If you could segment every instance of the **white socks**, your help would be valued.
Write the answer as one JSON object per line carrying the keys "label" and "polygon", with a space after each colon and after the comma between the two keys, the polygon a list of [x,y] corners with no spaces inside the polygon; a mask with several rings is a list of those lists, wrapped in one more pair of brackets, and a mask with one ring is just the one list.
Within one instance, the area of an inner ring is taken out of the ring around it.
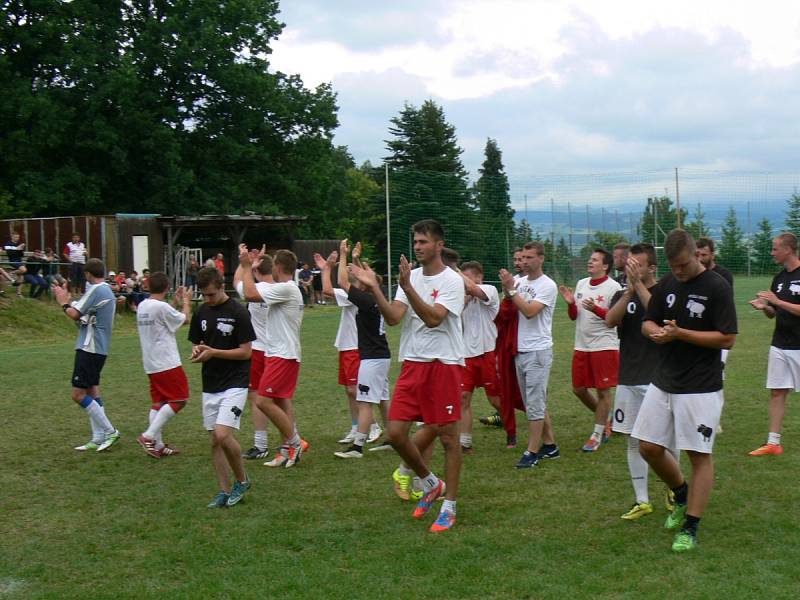
{"label": "white socks", "polygon": [[645,503],[649,503],[648,486],[648,464],[641,456],[639,452],[639,440],[633,437],[629,436],[628,440],[627,455],[629,469],[631,480],[635,494],[637,504]]}
{"label": "white socks", "polygon": [[260,450],[265,451],[268,447],[268,435],[266,430],[256,430],[254,433],[254,446]]}
{"label": "white socks", "polygon": [[423,490],[425,494],[429,493],[431,491],[439,484],[439,480],[437,476],[430,472],[429,475],[423,478],[422,477]]}
{"label": "white socks", "polygon": [[172,407],[168,404],[165,404],[157,411],[151,409],[150,414],[150,427],[143,433],[144,437],[155,440],[158,446],[163,444],[161,436],[162,429],[169,420],[176,414]]}
{"label": "white socks", "polygon": [[591,438],[596,440],[601,443],[603,434],[605,429],[605,425],[601,424],[595,424],[593,432]]}
{"label": "white socks", "polygon": [[779,445],[781,444],[781,433],[773,432],[769,432],[767,442],[768,444]]}
{"label": "white socks", "polygon": [[100,442],[104,441],[106,435],[113,433],[115,429],[105,414],[104,408],[94,400],[86,406],[85,409],[91,421],[94,441],[95,434],[100,436]]}
{"label": "white socks", "polygon": [[472,445],[472,435],[470,434],[463,433],[459,435],[460,445],[464,447],[471,447]]}
{"label": "white socks", "polygon": [[353,444],[363,448],[366,442],[368,435],[367,433],[362,433],[357,431],[354,436]]}

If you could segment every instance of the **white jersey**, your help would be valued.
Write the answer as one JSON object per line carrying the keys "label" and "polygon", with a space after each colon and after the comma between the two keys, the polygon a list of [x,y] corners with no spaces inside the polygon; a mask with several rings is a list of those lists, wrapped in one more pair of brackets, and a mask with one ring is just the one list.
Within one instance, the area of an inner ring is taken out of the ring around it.
{"label": "white jersey", "polygon": [[85,264],[86,260],[86,247],[82,242],[74,243],[70,241],[66,245],[70,262],[75,263]]}
{"label": "white jersey", "polygon": [[403,322],[399,352],[399,361],[408,360],[422,362],[438,360],[443,363],[464,365],[464,346],[461,321],[460,316],[464,306],[465,286],[461,276],[447,266],[440,274],[429,276],[423,275],[421,267],[411,271],[410,277],[411,285],[424,302],[430,305],[439,304],[448,309],[445,318],[437,327],[429,328],[415,312],[402,288],[398,286],[395,299],[408,306]]}
{"label": "white jersey", "polygon": [[262,282],[256,283],[256,288],[269,309],[267,317],[267,329],[269,333],[266,343],[265,356],[270,357],[277,357],[292,360],[301,361],[300,330],[304,306],[302,296],[298,286],[293,281],[272,283]]}
{"label": "white jersey", "polygon": [[145,372],[149,374],[165,371],[181,366],[181,361],[176,340],[176,333],[185,321],[185,315],[164,301],[149,298],[142,301],[138,306],[136,316],[142,352],[142,360]]}
{"label": "white jersey", "polygon": [[494,320],[499,310],[499,295],[497,290],[494,286],[486,284],[479,285],[487,297],[487,301],[472,296],[468,296],[462,313],[463,333],[465,352],[465,357],[470,358],[482,355],[495,350],[497,334],[497,330]]}
{"label": "white jersey", "polygon": [[338,288],[334,288],[334,293],[336,302],[342,309],[339,325],[334,345],[340,352],[358,349],[358,338],[355,317],[358,311],[357,307],[348,300],[348,294],[342,289]]}
{"label": "white jersey", "polygon": [[[252,349],[265,352],[267,347],[267,322],[269,310],[269,306],[265,303],[251,302],[247,302],[248,310],[250,314],[252,325],[256,335],[256,339],[251,344]],[[244,300],[244,283],[241,281],[236,284],[236,290],[239,296]]]}
{"label": "white jersey", "polygon": [[616,292],[622,289],[619,283],[609,277],[596,285],[591,285],[591,279],[587,277],[577,283],[574,295],[578,312],[575,333],[575,350],[584,351],[619,350],[619,341],[616,329],[607,327],[604,320],[595,314],[583,308],[582,301],[586,299],[592,299],[597,306],[608,309],[612,298]]}
{"label": "white jersey", "polygon": [[548,276],[543,274],[536,278],[521,277],[516,282],[516,288],[519,295],[527,302],[537,302],[543,304],[544,308],[535,316],[527,319],[521,312],[518,318],[517,345],[518,352],[529,352],[547,349],[553,347],[552,332],[552,322],[554,309],[557,301],[558,293],[557,284]]}

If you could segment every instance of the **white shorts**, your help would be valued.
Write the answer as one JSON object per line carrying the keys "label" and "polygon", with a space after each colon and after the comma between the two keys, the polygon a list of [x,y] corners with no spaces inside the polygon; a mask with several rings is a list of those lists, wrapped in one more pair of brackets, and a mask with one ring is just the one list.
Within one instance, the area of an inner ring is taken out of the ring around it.
{"label": "white shorts", "polygon": [[725,369],[727,361],[728,355],[730,351],[729,349],[722,349],[721,352],[721,361],[723,366],[722,377],[723,381],[725,381],[726,377]]}
{"label": "white shorts", "polygon": [[708,454],[712,452],[724,401],[722,389],[715,392],[692,394],[670,394],[650,383],[631,434],[632,437],[667,448],[674,448]]}
{"label": "white shorts", "polygon": [[377,404],[383,401],[389,400],[389,385],[388,376],[391,363],[391,359],[362,359],[359,366],[357,384],[357,401],[373,403]]}
{"label": "white shorts", "polygon": [[786,350],[771,346],[769,351],[766,389],[792,389],[795,391],[800,391],[800,350]]}
{"label": "white shorts", "polygon": [[231,388],[218,393],[202,393],[202,408],[204,428],[209,431],[213,431],[216,425],[224,425],[238,430],[240,425],[240,418],[246,405],[248,394],[248,388]]}
{"label": "white shorts", "polygon": [[620,385],[617,386],[614,402],[613,421],[612,429],[615,432],[626,434],[630,434],[632,431],[641,407],[648,385]]}

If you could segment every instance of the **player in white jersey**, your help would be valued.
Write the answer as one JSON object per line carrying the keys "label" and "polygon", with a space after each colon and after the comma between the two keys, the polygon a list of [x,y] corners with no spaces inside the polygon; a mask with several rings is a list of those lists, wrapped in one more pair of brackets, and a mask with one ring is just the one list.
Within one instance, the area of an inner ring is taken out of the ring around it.
{"label": "player in white jersey", "polygon": [[[618,351],[619,341],[616,332],[607,328],[604,321],[611,299],[622,287],[608,275],[613,263],[613,255],[601,248],[596,248],[591,254],[587,265],[589,276],[579,281],[574,292],[563,284],[559,289],[568,306],[568,314],[572,320],[576,320],[575,343],[572,365],[572,378],[573,392],[595,416],[594,431],[581,449],[586,452],[596,452],[611,433],[611,426],[608,420],[611,406],[611,388],[617,385],[619,361]],[[597,395],[592,394],[591,388],[596,389]]]}
{"label": "player in white jersey", "polygon": [[302,453],[307,447],[297,431],[292,401],[296,388],[301,359],[300,330],[303,314],[303,301],[301,292],[294,282],[294,272],[297,259],[293,252],[278,249],[273,258],[273,283],[255,282],[252,272],[253,268],[258,269],[262,258],[260,254],[254,261],[245,245],[241,244],[239,257],[242,268],[242,280],[245,299],[250,302],[262,302],[269,306],[267,325],[268,336],[264,370],[258,389],[257,404],[279,430],[283,438],[283,444],[274,459],[264,464],[268,466],[289,468],[299,462]]}
{"label": "player in white jersey", "polygon": [[150,296],[139,304],[136,317],[142,352],[143,367],[150,381],[151,407],[149,414],[149,427],[136,439],[149,456],[156,458],[178,454],[178,450],[164,443],[162,439],[162,428],[184,407],[189,396],[188,381],[183,368],[176,340],[176,332],[191,319],[190,298],[182,286],[177,289],[174,297],[175,305],[183,309],[179,312],[166,301],[169,290],[169,279],[164,272],[153,272],[150,277]]}
{"label": "player in white jersey", "polygon": [[[440,224],[433,220],[423,220],[413,226],[415,259],[422,266],[413,270],[405,257],[401,256],[398,280],[399,287],[394,302],[388,303],[372,270],[351,266],[351,271],[375,297],[381,312],[389,326],[403,322],[399,353],[403,366],[395,387],[389,413],[388,435],[389,441],[409,468],[421,478],[424,493],[413,514],[416,519],[425,516],[439,497],[446,496],[437,520],[429,530],[433,532],[450,530],[456,519],[456,504],[462,455],[458,440],[458,423],[461,411],[460,390],[464,351],[460,316],[463,309],[465,292],[463,278],[443,263],[441,253],[444,243],[444,233]],[[438,435],[444,447],[446,484],[431,472],[419,451],[430,446]],[[419,420],[425,424],[416,432],[413,442],[409,437],[410,427]],[[400,473],[401,477],[411,478],[411,473]],[[397,470],[393,476],[397,481]]]}
{"label": "player in white jersey", "polygon": [[495,349],[497,330],[494,320],[499,310],[499,294],[494,286],[483,283],[484,274],[482,265],[476,261],[468,261],[461,265],[461,273],[464,278],[466,294],[465,304],[462,314],[463,333],[465,349],[465,365],[462,382],[462,415],[459,438],[463,453],[473,453],[472,434],[472,425],[473,413],[471,404],[474,388],[483,387],[488,400],[496,410],[500,410],[499,385]]}
{"label": "player in white jersey", "polygon": [[[248,302],[247,304],[256,338],[252,343],[252,352],[250,366],[250,377],[248,397],[254,429],[254,437],[253,446],[242,455],[244,459],[252,460],[264,458],[269,454],[267,427],[268,419],[258,406],[257,401],[258,394],[257,390],[264,370],[268,334],[267,329],[267,323],[269,308],[264,302]],[[253,276],[256,282],[272,283],[272,258],[266,253],[266,249],[262,245],[261,254],[261,261],[257,269],[253,269]],[[244,300],[244,287],[241,275],[241,264],[234,273],[234,287],[240,297]],[[257,258],[258,252],[251,251],[252,258]]]}

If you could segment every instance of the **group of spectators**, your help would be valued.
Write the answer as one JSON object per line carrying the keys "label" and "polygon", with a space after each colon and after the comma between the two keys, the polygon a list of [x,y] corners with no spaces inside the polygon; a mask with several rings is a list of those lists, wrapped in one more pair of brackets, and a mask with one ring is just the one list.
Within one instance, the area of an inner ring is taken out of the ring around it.
{"label": "group of spectators", "polygon": [[[29,295],[33,298],[38,298],[45,294],[53,284],[61,285],[66,281],[59,271],[60,261],[58,256],[52,248],[36,249],[26,257],[26,243],[22,241],[19,232],[13,232],[9,238],[2,246],[6,255],[7,267],[0,267],[0,296],[5,296],[5,285],[10,284],[15,288],[17,296],[22,296],[23,284],[29,284]],[[82,293],[84,280],[82,267],[86,259],[86,248],[76,233],[64,249],[64,260],[69,264],[70,281],[76,293]]]}

